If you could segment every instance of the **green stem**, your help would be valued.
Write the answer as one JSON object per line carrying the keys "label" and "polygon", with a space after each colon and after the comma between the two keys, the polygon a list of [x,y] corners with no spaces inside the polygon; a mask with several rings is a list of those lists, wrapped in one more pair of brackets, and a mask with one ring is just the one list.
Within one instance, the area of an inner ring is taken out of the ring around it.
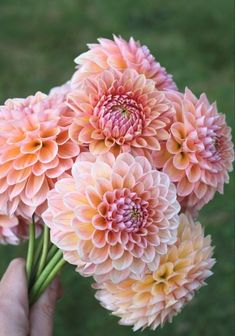
{"label": "green stem", "polygon": [[46,261],[49,262],[54,255],[58,249],[56,245],[52,245],[48,252]]}
{"label": "green stem", "polygon": [[46,261],[48,249],[49,239],[49,228],[45,225],[44,224],[43,239],[43,244],[41,256],[39,263],[39,265],[36,273],[36,277],[39,277],[44,267]]}
{"label": "green stem", "polygon": [[34,295],[30,296],[30,306],[32,306],[34,304],[44,291],[50,284],[61,269],[65,263],[65,261],[62,257],[51,271],[47,278],[44,281],[41,286]]}
{"label": "green stem", "polygon": [[29,226],[29,238],[27,255],[26,266],[26,270],[27,274],[28,282],[30,282],[30,280],[32,272],[33,261],[34,257],[35,241],[35,227],[34,214],[32,218],[32,222]]}
{"label": "green stem", "polygon": [[36,281],[32,287],[29,294],[30,300],[30,302],[34,302],[35,298],[36,297],[37,297],[41,287],[42,287],[43,284],[50,275],[50,274],[53,270],[62,257],[62,253],[59,249],[56,253],[43,270],[42,272],[36,280]]}
{"label": "green stem", "polygon": [[41,234],[38,240],[35,240],[35,250],[33,264],[32,268],[32,272],[29,285],[29,289],[30,289],[35,279],[38,265],[40,259],[41,251],[42,253],[43,239],[43,234]]}
{"label": "green stem", "polygon": [[37,247],[35,251],[33,264],[33,268],[35,271],[36,267],[36,266],[39,261],[40,257],[43,244],[43,235],[42,233],[38,239],[38,241],[36,241]]}

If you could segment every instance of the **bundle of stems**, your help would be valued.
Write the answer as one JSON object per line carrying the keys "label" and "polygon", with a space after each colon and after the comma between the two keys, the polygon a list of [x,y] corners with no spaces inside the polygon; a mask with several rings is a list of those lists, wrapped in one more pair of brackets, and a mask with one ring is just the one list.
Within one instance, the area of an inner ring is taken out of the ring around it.
{"label": "bundle of stems", "polygon": [[53,280],[65,263],[62,253],[57,247],[50,242],[49,233],[49,229],[45,224],[42,233],[38,239],[36,239],[35,229],[35,218],[33,214],[32,221],[29,227],[29,236],[27,256],[26,263],[26,269],[28,281],[29,301],[29,305],[32,306],[37,300]]}

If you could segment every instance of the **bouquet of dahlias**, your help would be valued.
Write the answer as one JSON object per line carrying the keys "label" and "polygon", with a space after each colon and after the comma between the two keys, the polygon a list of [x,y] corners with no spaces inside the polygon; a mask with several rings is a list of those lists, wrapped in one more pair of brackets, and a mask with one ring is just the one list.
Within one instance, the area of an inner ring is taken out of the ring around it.
{"label": "bouquet of dahlias", "polygon": [[215,262],[210,236],[205,237],[202,225],[196,221],[199,210],[214,197],[216,191],[223,193],[224,183],[228,183],[234,155],[230,129],[226,124],[224,115],[219,113],[215,104],[211,104],[204,93],[198,99],[187,87],[183,93],[179,92],[172,78],[151,54],[146,46],[142,46],[132,38],[128,41],[115,36],[113,40],[100,38],[97,44],[88,44],[89,50],[76,58],[77,68],[70,81],[46,94],[39,92],[24,99],[8,99],[0,109],[0,242],[4,244],[17,244],[28,238],[27,269],[30,303],[34,303],[66,262],[76,265],[76,271],[85,277],[92,276],[95,282],[96,297],[104,307],[120,318],[120,324],[130,325],[136,330],[148,327],[154,329],[172,319],[205,283]]}

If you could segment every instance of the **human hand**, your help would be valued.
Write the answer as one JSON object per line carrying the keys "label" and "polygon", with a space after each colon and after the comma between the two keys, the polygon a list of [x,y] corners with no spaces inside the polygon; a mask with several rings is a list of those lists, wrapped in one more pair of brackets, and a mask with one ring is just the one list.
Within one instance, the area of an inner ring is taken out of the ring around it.
{"label": "human hand", "polygon": [[27,281],[25,269],[25,261],[22,259],[14,259],[9,265],[0,283],[0,336],[42,336],[51,336],[53,331],[53,320],[56,301],[61,295],[61,288],[59,278],[56,278],[52,283],[45,291],[36,303],[29,309],[28,300],[28,294]]}

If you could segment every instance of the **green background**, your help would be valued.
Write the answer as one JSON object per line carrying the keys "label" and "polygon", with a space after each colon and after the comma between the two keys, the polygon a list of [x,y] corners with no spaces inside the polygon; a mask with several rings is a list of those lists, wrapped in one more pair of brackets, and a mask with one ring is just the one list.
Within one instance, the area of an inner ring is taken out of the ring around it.
{"label": "green background", "polygon": [[[66,0],[34,1],[0,0],[0,98],[1,104],[8,97],[24,97],[38,90],[46,92],[52,87],[63,83],[72,75],[74,67],[73,60],[78,54],[86,50],[86,43],[94,41],[101,36],[110,38],[112,33],[119,34],[126,38],[133,36],[149,47],[152,52],[174,77],[181,91],[186,85],[197,94],[205,91],[211,101],[217,100],[219,110],[226,113],[228,123],[233,124],[233,75],[232,71],[233,41],[233,0],[176,0],[161,1],[135,0],[110,0],[90,1]],[[217,260],[213,276],[209,280],[209,286],[202,288],[195,298],[172,323],[154,332],[148,330],[135,335],[184,336],[232,335],[234,329],[233,250],[234,185],[232,180],[225,188],[225,196],[217,195],[213,201],[204,208],[200,215],[201,222],[212,236]],[[80,277],[70,265],[63,270],[62,278],[65,294],[58,306],[56,314],[55,336],[71,335],[86,336],[126,336],[134,334],[130,328],[117,325],[118,319],[113,317],[96,302],[90,285],[91,281]],[[0,247],[0,272],[1,274],[12,257],[25,255],[25,245],[18,247]]]}

